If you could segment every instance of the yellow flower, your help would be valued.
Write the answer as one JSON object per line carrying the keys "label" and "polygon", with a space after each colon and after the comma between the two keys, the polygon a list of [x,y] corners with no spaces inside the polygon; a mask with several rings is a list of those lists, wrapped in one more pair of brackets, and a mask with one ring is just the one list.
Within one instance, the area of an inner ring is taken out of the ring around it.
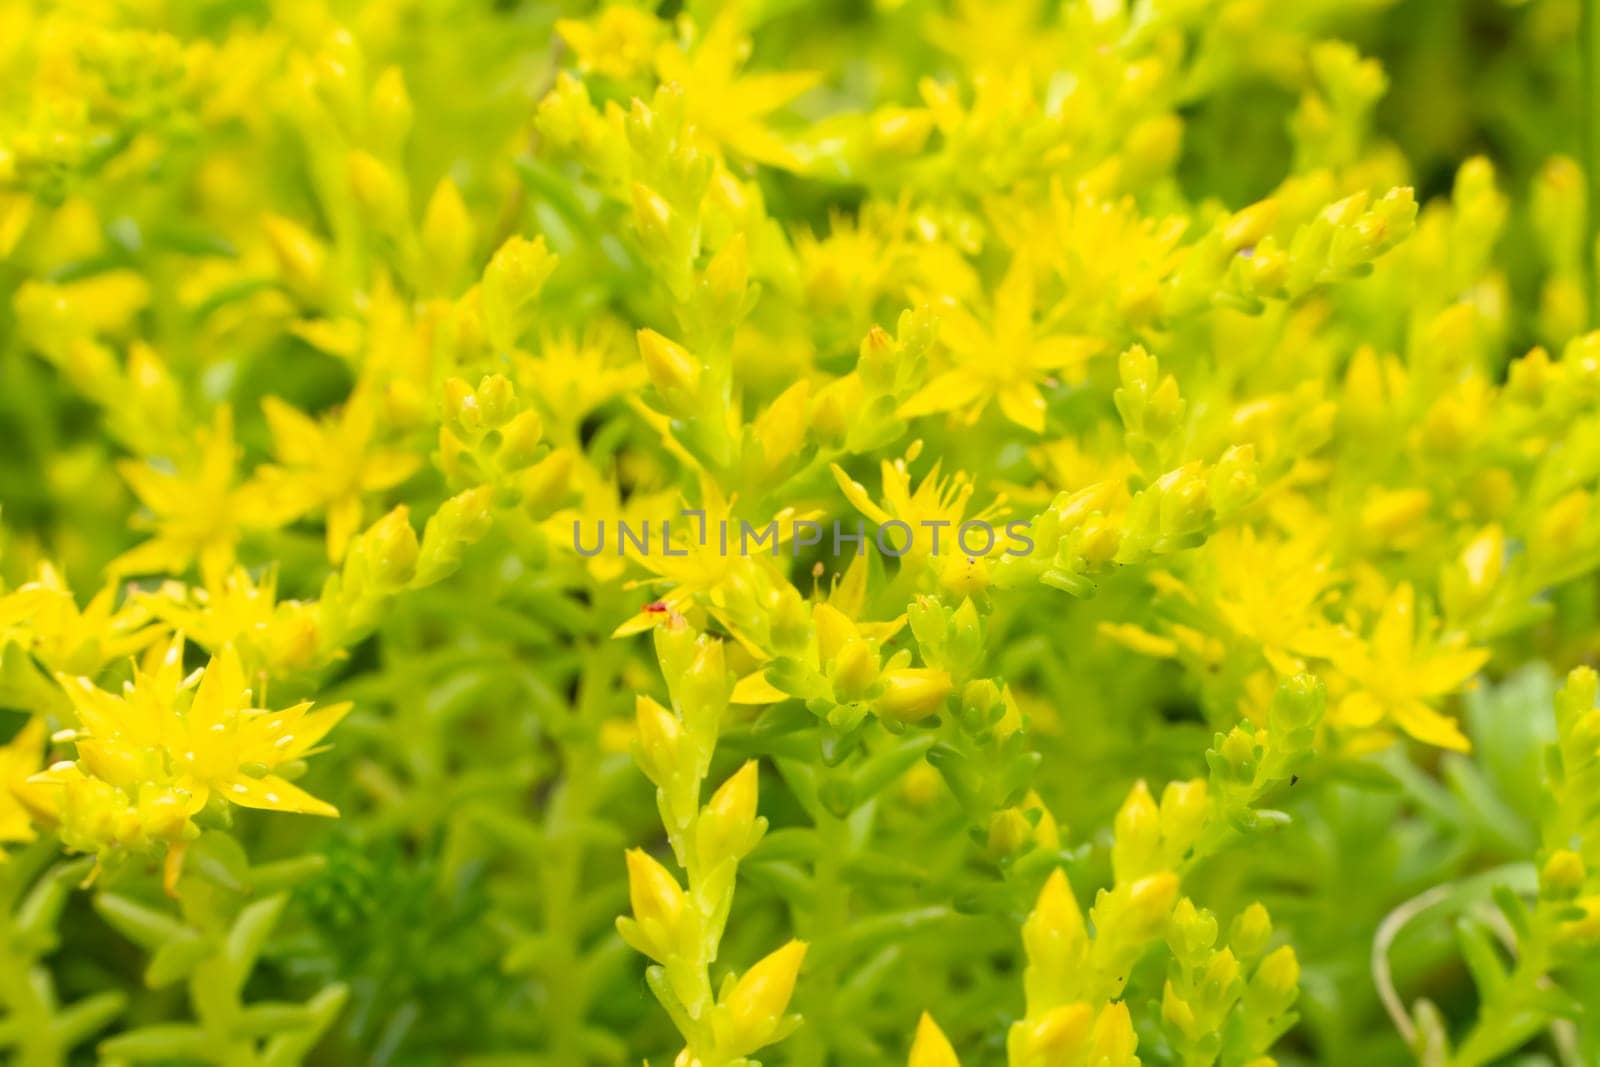
{"label": "yellow flower", "polygon": [[905,457],[881,463],[882,493],[881,504],[874,501],[866,489],[836,464],[831,467],[836,482],[848,501],[881,529],[878,534],[880,549],[900,553],[902,568],[935,558],[938,578],[944,587],[958,596],[972,595],[986,587],[990,580],[989,560],[1011,546],[1010,533],[996,524],[1008,513],[1004,494],[982,509],[969,514],[967,508],[975,488],[971,476],[961,471],[944,478],[941,473],[942,461],[938,461],[912,490],[909,466],[920,454],[922,441],[913,442]]}
{"label": "yellow flower", "polygon": [[[177,635],[138,669],[120,696],[100,689],[87,677],[61,678],[80,725],[72,735],[77,751],[76,761],[57,764],[36,779],[88,796],[80,783],[87,778],[120,792],[129,805],[142,805],[158,794],[171,816],[154,836],[176,837],[213,796],[244,807],[336,817],[335,809],[273,772],[305,756],[350,709],[346,703],[313,710],[309,701],[276,712],[255,706],[239,657],[231,645],[223,648],[204,669],[186,677],[182,674],[183,638]],[[105,791],[93,786],[92,795],[98,798]],[[124,843],[121,836],[100,844]]]}
{"label": "yellow flower", "polygon": [[26,623],[13,633],[47,666],[53,670],[96,674],[105,664],[132,654],[157,639],[157,630],[148,626],[149,614],[133,604],[116,605],[116,588],[110,584],[102,588],[82,610],[54,567],[47,563],[41,564],[36,578],[0,600],[0,639],[10,627]]}
{"label": "yellow flower", "polygon": [[262,402],[279,465],[265,465],[255,474],[261,491],[283,520],[318,510],[325,514],[325,537],[330,561],[341,561],[352,536],[363,525],[363,495],[389,489],[409,478],[421,464],[417,455],[375,447],[375,406],[363,397],[353,398],[336,416],[318,421],[279,399],[270,397]]}
{"label": "yellow flower", "polygon": [[236,567],[215,588],[191,587],[175,582],[165,583],[154,592],[137,598],[147,612],[209,651],[232,645],[242,648],[245,655],[259,657],[270,669],[281,668],[291,670],[308,666],[320,648],[314,604],[277,600],[277,574],[271,569],[256,582],[243,567]]}
{"label": "yellow flower", "polygon": [[518,350],[513,356],[517,382],[538,399],[550,437],[562,444],[574,445],[579,442],[579,426],[586,415],[606,402],[638,392],[645,385],[646,370],[637,356],[637,347],[632,331],[611,318],[592,318],[580,329],[552,330],[541,337],[533,355]]}
{"label": "yellow flower", "polygon": [[1102,344],[1093,338],[1056,333],[1047,321],[1035,321],[1038,300],[1034,266],[1026,255],[1018,253],[994,294],[992,312],[986,324],[954,300],[944,299],[937,304],[942,339],[956,365],[935,377],[903,403],[897,413],[904,418],[959,410],[967,422],[975,421],[991,401],[996,401],[1007,419],[1038,434],[1044,431],[1046,403],[1039,384],[1058,384],[1060,376],[1074,377]]}
{"label": "yellow flower", "polygon": [[[886,204],[872,201],[862,206],[860,212],[848,215],[837,212],[830,214],[826,236],[818,236],[809,229],[799,230],[794,240],[801,284],[809,306],[826,309],[841,308],[866,319],[875,301],[886,294],[896,292],[902,275],[915,271],[926,274],[938,245],[911,241],[909,203]],[[978,287],[969,267],[963,277],[941,279],[940,292],[975,292]],[[966,261],[954,258],[964,268]]]}
{"label": "yellow flower", "polygon": [[1060,26],[1043,16],[1056,5],[1046,5],[1039,0],[999,3],[988,0],[957,0],[950,15],[931,14],[926,17],[926,38],[941,49],[962,60],[973,70],[1000,69],[1019,66],[1046,78],[1058,71],[1070,47]]}
{"label": "yellow flower", "polygon": [[1065,288],[1062,311],[1083,328],[1094,330],[1126,328],[1121,324],[1148,322],[1162,311],[1162,290],[1180,257],[1180,244],[1190,220],[1180,217],[1150,217],[1142,213],[1132,197],[1101,199],[1053,179],[1049,204],[1037,222],[1019,212],[1018,224],[1028,224],[1033,234],[1043,233],[1047,259]]}
{"label": "yellow flower", "polygon": [[1305,668],[1298,656],[1327,657],[1337,644],[1337,632],[1321,613],[1338,578],[1321,551],[1320,540],[1307,531],[1288,539],[1262,539],[1250,527],[1219,531],[1206,548],[1215,565],[1214,609],[1219,618],[1236,634],[1260,645],[1263,655],[1280,675],[1291,675]]}
{"label": "yellow flower", "polygon": [[220,580],[233,561],[243,528],[274,525],[260,492],[235,484],[236,450],[231,409],[225,405],[218,408],[210,428],[196,433],[198,453],[179,469],[161,468],[145,461],[124,461],[118,468],[149,514],[135,519],[135,524],[153,531],[151,539],[118,557],[108,568],[114,576],[158,573],[181,574],[197,560],[207,585]]}
{"label": "yellow flower", "polygon": [[1410,583],[1402,583],[1392,590],[1379,613],[1369,640],[1347,642],[1331,655],[1336,668],[1356,686],[1337,706],[1335,721],[1358,728],[1372,727],[1388,720],[1418,741],[1464,752],[1471,746],[1455,721],[1434,709],[1430,703],[1461,689],[1490,656],[1487,649],[1469,647],[1457,636],[1433,642],[1416,617],[1415,595]]}
{"label": "yellow flower", "polygon": [[599,14],[587,20],[561,19],[556,22],[556,31],[577,56],[579,70],[592,71],[614,79],[624,80],[636,77],[648,70],[658,41],[664,30],[663,23],[646,10],[623,4],[606,5]]}
{"label": "yellow flower", "polygon": [[814,87],[820,79],[816,73],[791,71],[750,74],[740,73],[752,48],[743,33],[739,4],[726,4],[703,33],[685,49],[681,44],[664,48],[657,54],[657,73],[663,84],[677,84],[683,90],[688,121],[704,139],[761,163],[793,169],[801,161],[793,148],[768,128],[764,119]]}
{"label": "yellow flower", "polygon": [[0,748],[0,843],[32,841],[36,836],[35,825],[50,813],[52,798],[47,788],[29,780],[40,770],[47,742],[47,728],[43,719],[36,716],[30,719],[7,744]]}
{"label": "yellow flower", "polygon": [[[698,602],[751,653],[761,660],[768,657],[754,631],[788,583],[774,558],[787,552],[802,523],[815,523],[817,512],[783,508],[765,525],[735,518],[731,500],[707,478],[702,481],[702,504],[695,514],[684,514],[685,503],[675,496],[661,498],[659,511],[631,524],[632,534],[648,536],[650,549],[642,551],[608,521],[604,550],[597,557],[625,555],[653,575],[639,584],[652,589],[656,598],[616,629],[613,636],[625,636],[649,630],[669,612],[685,613]],[[580,519],[567,519],[555,524],[561,538],[580,536],[586,542],[599,533],[591,510]],[[662,542],[663,522],[671,535],[670,541]]]}

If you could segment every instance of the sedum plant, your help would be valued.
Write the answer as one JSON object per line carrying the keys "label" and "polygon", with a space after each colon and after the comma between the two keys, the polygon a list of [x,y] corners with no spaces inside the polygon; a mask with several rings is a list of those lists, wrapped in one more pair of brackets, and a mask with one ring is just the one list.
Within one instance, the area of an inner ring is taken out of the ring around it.
{"label": "sedum plant", "polygon": [[1600,717],[1592,668],[1600,643],[1599,17],[1588,0],[1261,3],[1256,0],[690,0],[686,2],[311,0],[289,4],[0,1],[0,934],[0,1049],[22,1067],[104,1064],[792,1067],[1226,1067],[1600,1063]]}

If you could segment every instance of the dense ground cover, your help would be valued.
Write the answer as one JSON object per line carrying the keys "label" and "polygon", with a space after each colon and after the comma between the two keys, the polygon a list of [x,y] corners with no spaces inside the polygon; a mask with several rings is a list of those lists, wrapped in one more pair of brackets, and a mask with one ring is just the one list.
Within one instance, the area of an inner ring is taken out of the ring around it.
{"label": "dense ground cover", "polygon": [[0,2],[0,1045],[15,1064],[321,1064],[987,1065],[1600,1064],[1600,717],[1591,662],[1600,648],[1600,346],[1594,236],[1600,150],[1600,22],[1578,0],[1081,0],[755,0],[654,5],[322,0]]}

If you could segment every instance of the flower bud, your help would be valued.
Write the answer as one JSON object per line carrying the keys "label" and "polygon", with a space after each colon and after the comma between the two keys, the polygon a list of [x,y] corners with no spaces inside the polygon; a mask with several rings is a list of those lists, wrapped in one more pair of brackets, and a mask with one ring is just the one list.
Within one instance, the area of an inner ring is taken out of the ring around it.
{"label": "flower bud", "polygon": [[629,849],[626,854],[631,909],[638,936],[633,947],[659,962],[666,962],[677,955],[681,943],[687,902],[683,891],[673,876],[663,865],[640,849]]}
{"label": "flower bud", "polygon": [[1098,514],[1087,517],[1075,533],[1073,543],[1076,555],[1090,566],[1099,566],[1110,562],[1116,555],[1122,540],[1122,533],[1109,519]]}
{"label": "flower bud", "polygon": [[1196,465],[1192,464],[1172,471],[1162,477],[1155,485],[1160,493],[1159,523],[1161,532],[1168,537],[1191,532],[1204,523],[1209,507],[1209,496],[1207,483],[1200,475]]}
{"label": "flower bud", "polygon": [[1199,836],[1206,824],[1210,811],[1206,781],[1202,777],[1191,780],[1170,782],[1164,789],[1160,807],[1160,819],[1163,850],[1168,860],[1174,862],[1183,857]]}
{"label": "flower bud", "polygon": [[1251,205],[1234,214],[1225,225],[1223,231],[1223,244],[1230,253],[1241,249],[1254,247],[1271,231],[1277,220],[1279,204],[1275,199],[1269,198]]}
{"label": "flower bud", "polygon": [[941,708],[954,686],[947,671],[925,668],[904,668],[886,673],[883,678],[885,689],[874,706],[878,715],[893,722],[906,723],[916,722],[933,714]]}
{"label": "flower bud", "polygon": [[797,976],[807,950],[806,942],[793,940],[757,963],[738,980],[725,1001],[727,1032],[718,1043],[738,1056],[746,1055],[768,1043],[781,1022],[790,1001]]}
{"label": "flower bud", "polygon": [[1275,1015],[1285,1011],[1298,995],[1299,965],[1293,949],[1286,945],[1269,954],[1258,967],[1248,986],[1248,997],[1257,1010],[1267,1015]]}
{"label": "flower bud", "polygon": [[475,440],[485,429],[484,419],[477,396],[468,383],[461,378],[453,377],[444,382],[443,417],[445,424],[457,437],[467,441]]}
{"label": "flower bud", "polygon": [[1176,379],[1170,374],[1163,377],[1153,392],[1149,394],[1144,413],[1144,429],[1151,436],[1159,439],[1167,436],[1177,429],[1186,409],[1186,403],[1181,397]]}
{"label": "flower bud", "polygon": [[432,292],[442,295],[455,293],[465,278],[474,245],[474,228],[472,219],[455,183],[446,176],[435,188],[424,211],[421,232],[424,266]]}
{"label": "flower bud", "polygon": [[387,153],[393,155],[401,149],[411,130],[414,108],[405,86],[403,76],[398,67],[390,66],[381,73],[374,83],[371,98],[370,118],[376,143]]}
{"label": "flower bud", "polygon": [[1469,587],[1476,591],[1485,591],[1497,582],[1504,565],[1505,537],[1497,525],[1489,525],[1463,551],[1460,562]]}
{"label": "flower bud", "polygon": [[1075,1002],[1053,1008],[1035,1021],[1024,1020],[1016,1024],[1013,1030],[1016,1055],[1012,1062],[1029,1067],[1050,1067],[1055,1064],[1077,1062],[1093,1026],[1094,1016],[1092,1008],[1087,1003]]}
{"label": "flower bud", "polygon": [[373,155],[359,151],[351,151],[348,162],[349,178],[352,190],[372,226],[381,232],[391,234],[401,231],[408,223],[405,191],[398,176],[387,166]]}
{"label": "flower bud", "polygon": [[445,543],[474,543],[486,535],[492,523],[492,490],[485,485],[458,493],[441,504],[428,525],[437,527],[438,537]]}
{"label": "flower bud", "polygon": [[648,255],[662,260],[672,256],[672,230],[674,215],[671,207],[664,198],[644,184],[635,181],[631,190],[634,224],[642,246]]}
{"label": "flower bud", "polygon": [[710,638],[701,638],[675,692],[679,698],[685,720],[693,729],[710,731],[713,735],[728,704],[731,688],[722,641]]}
{"label": "flower bud", "polygon": [[1512,361],[1508,369],[1506,390],[1509,395],[1524,403],[1536,404],[1541,401],[1553,378],[1553,365],[1547,349],[1536,346],[1519,359]]}
{"label": "flower bud", "polygon": [[1247,444],[1229,448],[1213,467],[1209,481],[1209,491],[1213,506],[1220,515],[1231,515],[1254,500],[1258,492],[1258,467],[1254,445]]}
{"label": "flower bud", "polygon": [[543,448],[543,430],[542,419],[536,410],[528,409],[517,414],[501,431],[501,443],[496,453],[496,460],[503,470],[514,471],[522,469],[534,463],[539,458]]}
{"label": "flower bud", "polygon": [[409,509],[404,505],[399,505],[375,524],[362,536],[363,558],[370,574],[380,587],[402,586],[409,582],[415,573],[419,552],[418,538],[409,521]]}
{"label": "flower bud", "polygon": [[806,442],[808,415],[810,407],[810,384],[802,379],[784,391],[756,419],[752,427],[752,434],[760,445],[765,467],[768,472],[776,473],[803,448]]}
{"label": "flower bud", "polygon": [[1023,928],[1023,939],[1028,958],[1033,963],[1070,965],[1077,961],[1087,949],[1087,932],[1081,909],[1066,875],[1060,868],[1055,868],[1047,879]]}
{"label": "flower bud", "polygon": [[1230,928],[1228,943],[1238,956],[1247,960],[1255,958],[1266,949],[1272,930],[1270,917],[1266,908],[1258,902],[1254,902],[1235,918]]}
{"label": "flower bud", "polygon": [[1531,547],[1538,556],[1560,558],[1573,551],[1590,517],[1592,506],[1590,493],[1582,489],[1574,489],[1547,507],[1537,521]]}
{"label": "flower bud", "polygon": [[1259,754],[1254,734],[1240,725],[1236,725],[1223,738],[1222,742],[1207,755],[1214,772],[1234,782],[1247,783],[1253,781]]}
{"label": "flower bud", "polygon": [[1209,910],[1199,908],[1186,896],[1178,902],[1173,911],[1169,924],[1168,941],[1176,958],[1185,965],[1194,966],[1209,952],[1217,937],[1217,919]]}
{"label": "flower bud", "polygon": [[514,348],[525,326],[526,309],[536,298],[555,266],[556,258],[548,250],[542,236],[530,241],[520,236],[512,236],[495,253],[484,273],[480,289],[480,298],[485,329],[492,346],[502,351]]}
{"label": "flower bud", "polygon": [[516,388],[504,375],[492,374],[482,378],[475,392],[477,407],[481,415],[483,426],[487,429],[498,429],[517,412]]}
{"label": "flower bud", "polygon": [[1283,680],[1278,687],[1269,706],[1268,721],[1271,737],[1284,751],[1295,752],[1309,750],[1325,711],[1327,690],[1320,679],[1308,673],[1300,673]]}
{"label": "flower bud", "polygon": [[1121,354],[1118,361],[1119,376],[1123,390],[1146,397],[1155,390],[1157,382],[1157,364],[1155,358],[1150,355],[1142,345],[1135,344]]}
{"label": "flower bud", "polygon": [[1161,837],[1160,812],[1145,782],[1138,780],[1125,799],[1114,820],[1112,855],[1114,878],[1118,884],[1133,880],[1161,867]]}
{"label": "flower bud", "polygon": [[1043,848],[1056,849],[1061,847],[1060,830],[1057,821],[1036,791],[1030,790],[1025,796],[1021,807],[1025,813],[1038,813],[1032,824],[1032,835],[1035,842]]}
{"label": "flower bud", "polygon": [[925,1012],[921,1015],[906,1067],[960,1067],[959,1059],[949,1041],[930,1015]]}
{"label": "flower bud", "polygon": [[1275,296],[1280,295],[1288,279],[1291,262],[1289,254],[1280,247],[1273,237],[1263,239],[1250,256],[1245,274],[1251,292],[1264,296]]}
{"label": "flower bud", "polygon": [[996,724],[1004,713],[1004,701],[1001,689],[992,679],[983,678],[969,681],[962,688],[960,695],[960,712],[963,722],[976,733]]}
{"label": "flower bud", "polygon": [[319,299],[325,287],[327,256],[326,248],[309,232],[294,222],[279,216],[269,215],[262,221],[262,228],[285,283],[300,299],[311,301]]}
{"label": "flower bud", "polygon": [[990,856],[997,860],[1019,853],[1030,843],[1032,828],[1023,812],[1018,807],[1008,807],[991,816],[988,829],[987,846]]}
{"label": "flower bud", "polygon": [[1182,145],[1183,123],[1177,116],[1172,114],[1157,114],[1143,120],[1127,131],[1122,150],[1123,158],[1130,169],[1141,178],[1162,174],[1169,170],[1179,155]]}
{"label": "flower bud", "polygon": [[694,400],[698,392],[702,369],[701,362],[684,348],[651,329],[641,329],[637,335],[639,349],[650,378],[673,414],[688,416],[695,413]]}
{"label": "flower bud", "polygon": [[636,697],[636,722],[637,726],[636,757],[640,767],[653,784],[664,789],[683,763],[681,746],[683,738],[681,723],[676,716],[648,695],[641,694]]}
{"label": "flower bud", "polygon": [[1225,1002],[1228,993],[1240,977],[1240,967],[1237,959],[1229,949],[1225,948],[1212,954],[1201,975],[1201,990],[1210,1002]]}
{"label": "flower bud", "polygon": [[1148,940],[1164,926],[1171,912],[1178,890],[1178,878],[1172,871],[1161,871],[1132,883],[1128,893],[1126,917],[1130,924],[1123,934],[1129,941],[1140,942]]}
{"label": "flower bud", "polygon": [[1193,1007],[1178,993],[1170,979],[1165,983],[1161,1005],[1162,1020],[1169,1027],[1190,1040],[1194,1039],[1201,1031]]}
{"label": "flower bud", "polygon": [[754,846],[760,835],[757,825],[757,799],[759,772],[757,763],[753,760],[747,762],[717,790],[702,815],[698,830],[702,862],[709,865],[728,859],[741,860]]}
{"label": "flower bud", "polygon": [[1550,898],[1565,899],[1574,896],[1582,889],[1587,873],[1583,859],[1579,854],[1569,849],[1558,849],[1551,853],[1541,870],[1539,880],[1541,892]]}
{"label": "flower bud", "polygon": [[744,302],[749,282],[749,257],[747,241],[744,232],[735,233],[711,259],[706,268],[703,284],[719,322],[731,327]]}

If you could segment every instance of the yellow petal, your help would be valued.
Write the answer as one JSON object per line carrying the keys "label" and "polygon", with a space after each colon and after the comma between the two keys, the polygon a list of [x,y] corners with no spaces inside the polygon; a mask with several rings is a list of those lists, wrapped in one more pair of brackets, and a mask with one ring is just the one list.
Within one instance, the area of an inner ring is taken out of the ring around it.
{"label": "yellow petal", "polygon": [[1373,652],[1378,659],[1392,663],[1406,663],[1411,657],[1416,624],[1414,591],[1410,583],[1402,582],[1391,593],[1385,603],[1372,636]]}
{"label": "yellow petal", "polygon": [[777,688],[767,681],[764,671],[757,671],[743,678],[735,685],[730,698],[732,703],[743,705],[761,705],[775,703],[788,699],[788,694]]}
{"label": "yellow petal", "polygon": [[866,517],[879,524],[889,521],[891,516],[876,504],[872,500],[864,486],[850,478],[846,472],[836,464],[830,464],[830,468],[839,487],[851,504]]}
{"label": "yellow petal", "polygon": [[744,115],[752,117],[763,115],[780,107],[814,88],[822,80],[818,72],[797,71],[766,73],[738,78],[734,91],[727,96],[726,104],[738,108]]}
{"label": "yellow petal", "polygon": [[1415,665],[1411,680],[1415,691],[1434,696],[1447,694],[1459,689],[1486,663],[1490,656],[1489,650],[1481,648],[1462,648],[1435,652]]}
{"label": "yellow petal", "polygon": [[1042,433],[1045,426],[1046,402],[1038,389],[1032,382],[1024,380],[1011,383],[1001,390],[998,395],[999,405],[1003,414],[1013,422],[1036,433]]}
{"label": "yellow petal", "polygon": [[1357,727],[1367,727],[1375,725],[1383,719],[1385,709],[1383,703],[1372,694],[1365,691],[1358,691],[1345,697],[1338,705],[1336,717],[1341,724]]}
{"label": "yellow petal", "polygon": [[268,396],[261,403],[272,439],[274,453],[282,461],[293,466],[316,466],[326,462],[330,457],[324,433],[315,421],[297,408],[275,397]]}
{"label": "yellow petal", "polygon": [[1470,742],[1453,719],[1440,713],[1420,702],[1409,702],[1394,710],[1395,723],[1411,737],[1424,743],[1459,752],[1470,752]]}
{"label": "yellow petal", "polygon": [[187,719],[192,732],[199,733],[231,721],[249,702],[247,685],[241,661],[236,650],[231,644],[225,646],[211,660],[205,670],[187,715]]}
{"label": "yellow petal", "polygon": [[930,1015],[925,1012],[921,1015],[908,1061],[908,1067],[960,1067],[959,1059],[947,1038]]}
{"label": "yellow petal", "polygon": [[899,406],[896,413],[899,418],[910,418],[950,411],[967,406],[980,398],[985,388],[982,380],[966,369],[957,368],[938,375]]}
{"label": "yellow petal", "polygon": [[256,778],[240,775],[217,785],[218,794],[240,807],[333,817],[338,817],[337,808],[315,797],[282,778],[272,775]]}
{"label": "yellow petal", "polygon": [[359,496],[351,495],[332,502],[328,507],[325,530],[326,548],[330,562],[337,563],[342,560],[352,538],[361,526],[362,518],[362,502]]}

